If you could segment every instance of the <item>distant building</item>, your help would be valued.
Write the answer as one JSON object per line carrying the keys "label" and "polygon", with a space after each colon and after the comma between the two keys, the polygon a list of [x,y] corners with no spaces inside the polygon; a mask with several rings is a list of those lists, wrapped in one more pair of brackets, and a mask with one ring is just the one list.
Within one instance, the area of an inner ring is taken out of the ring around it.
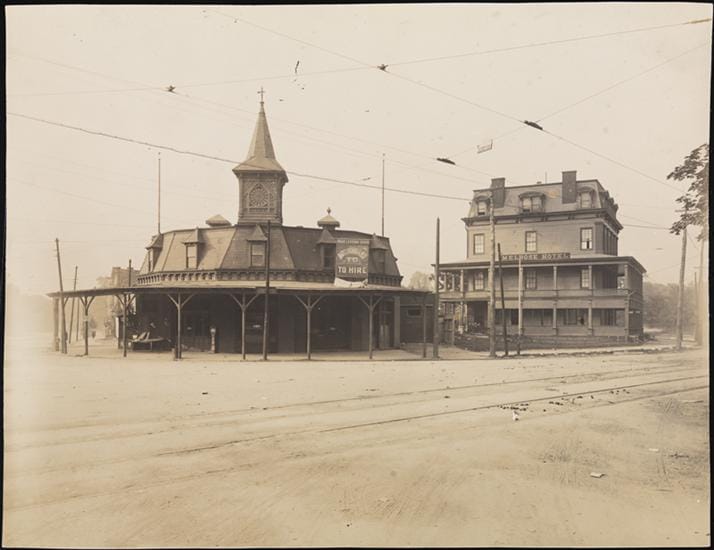
{"label": "distant building", "polygon": [[[102,327],[105,337],[119,337],[121,334],[121,317],[123,314],[123,310],[116,296],[109,295],[107,296],[100,296],[95,300],[93,309],[95,313],[93,316],[96,320],[98,325]],[[120,267],[112,267],[111,275],[97,278],[97,288],[119,288],[129,286],[130,282],[129,273],[129,269]],[[139,270],[132,267],[131,284],[135,283],[138,280]]]}
{"label": "distant building", "polygon": [[[519,334],[536,339],[546,337],[565,340],[580,337],[620,339],[640,338],[643,332],[642,313],[643,304],[642,287],[644,268],[633,256],[619,256],[618,237],[623,227],[617,219],[618,205],[598,180],[578,180],[574,170],[562,174],[562,182],[506,187],[504,178],[493,179],[490,188],[475,190],[468,215],[463,220],[466,226],[467,254],[464,261],[442,264],[440,286],[447,313],[445,340],[453,340],[454,333],[483,333],[494,320],[488,319],[489,287],[496,283],[496,324],[500,327],[505,313],[509,335]],[[502,307],[497,263],[496,280],[489,273],[491,242],[489,219],[489,203],[492,199],[494,204],[495,238],[502,252],[505,311]]]}

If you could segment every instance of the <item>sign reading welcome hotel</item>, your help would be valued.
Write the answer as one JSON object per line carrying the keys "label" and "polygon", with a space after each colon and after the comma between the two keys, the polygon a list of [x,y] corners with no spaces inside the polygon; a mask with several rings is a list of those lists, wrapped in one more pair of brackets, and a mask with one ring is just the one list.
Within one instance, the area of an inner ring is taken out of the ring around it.
{"label": "sign reading welcome hotel", "polygon": [[337,239],[335,268],[336,276],[340,278],[346,278],[365,279],[368,275],[369,251],[369,240],[359,239]]}
{"label": "sign reading welcome hotel", "polygon": [[554,260],[570,258],[570,252],[559,252],[557,253],[545,253],[523,254],[505,254],[501,257],[503,261],[516,261],[520,259],[524,261],[533,260]]}

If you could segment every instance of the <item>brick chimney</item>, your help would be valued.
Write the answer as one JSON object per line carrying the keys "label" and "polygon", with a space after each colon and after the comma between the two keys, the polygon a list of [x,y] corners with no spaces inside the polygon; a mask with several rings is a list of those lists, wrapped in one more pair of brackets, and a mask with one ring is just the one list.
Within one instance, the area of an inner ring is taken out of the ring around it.
{"label": "brick chimney", "polygon": [[494,208],[503,208],[505,201],[505,178],[493,178],[491,181],[491,187],[493,199]]}
{"label": "brick chimney", "polygon": [[562,171],[562,203],[576,203],[577,189],[576,182],[577,178],[577,171]]}

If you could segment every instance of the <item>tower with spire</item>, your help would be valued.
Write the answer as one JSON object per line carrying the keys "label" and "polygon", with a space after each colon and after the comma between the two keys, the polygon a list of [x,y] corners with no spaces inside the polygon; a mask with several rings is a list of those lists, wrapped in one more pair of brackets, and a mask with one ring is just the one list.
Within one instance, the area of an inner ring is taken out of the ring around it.
{"label": "tower with spire", "polygon": [[288,180],[286,172],[276,159],[264,108],[264,92],[262,88],[259,92],[260,96],[260,109],[247,159],[232,170],[239,180],[239,205],[238,224],[250,224],[270,222],[277,224],[282,224],[282,198],[283,186]]}

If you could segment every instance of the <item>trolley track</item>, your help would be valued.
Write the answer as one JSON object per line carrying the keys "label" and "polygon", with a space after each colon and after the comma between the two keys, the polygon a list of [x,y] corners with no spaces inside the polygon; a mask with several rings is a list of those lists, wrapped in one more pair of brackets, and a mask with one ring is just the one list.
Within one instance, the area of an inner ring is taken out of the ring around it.
{"label": "trolley track", "polygon": [[[357,423],[326,429],[307,429],[236,440],[199,448],[181,450],[165,453],[158,453],[148,458],[155,459],[169,455],[183,455],[219,449],[237,445],[273,439],[287,439],[308,434],[322,434],[332,432],[341,432],[378,426],[474,412],[521,403],[523,399],[518,401],[499,401],[480,406],[413,416],[389,419],[377,422]],[[233,465],[223,468],[212,468],[184,475],[174,475],[139,484],[132,484],[101,491],[92,491],[69,495],[59,498],[27,503],[14,506],[6,506],[6,511],[17,511],[35,508],[73,500],[115,495],[130,492],[143,492],[146,488],[164,486],[211,476],[224,475],[251,468],[255,464],[250,462]],[[530,417],[523,417],[524,421],[532,422],[545,417],[571,414],[583,411],[628,404],[634,402],[676,395],[709,388],[708,384],[691,384],[686,387],[674,389],[667,388],[642,395],[619,398],[615,401],[600,401],[581,408],[562,410]],[[610,392],[611,390],[651,388],[656,385],[671,384],[705,378],[709,375],[674,378],[660,381],[616,386],[567,394],[563,398],[577,397],[579,395]],[[306,459],[348,452],[349,448],[340,450],[314,451],[303,454]],[[402,436],[386,441],[376,443],[380,446],[394,445],[418,437],[418,435]],[[550,396],[529,398],[527,402],[539,402],[554,398]],[[452,438],[454,433],[442,433],[432,437],[437,438]],[[281,456],[270,462],[279,463],[287,457]],[[498,429],[499,425],[490,425],[487,429]],[[265,465],[266,461],[260,460],[261,465]]]}

